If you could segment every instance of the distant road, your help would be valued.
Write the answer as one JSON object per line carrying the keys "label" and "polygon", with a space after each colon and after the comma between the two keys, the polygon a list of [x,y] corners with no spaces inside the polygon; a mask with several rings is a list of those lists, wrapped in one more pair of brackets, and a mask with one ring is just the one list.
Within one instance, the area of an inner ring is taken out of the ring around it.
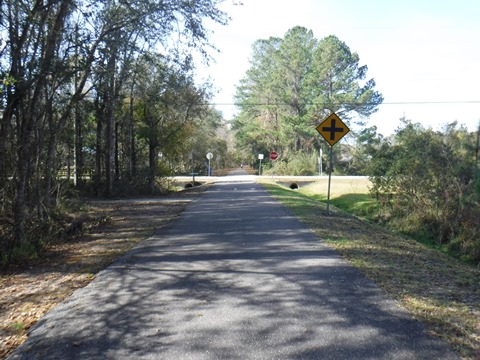
{"label": "distant road", "polygon": [[[289,176],[267,175],[257,176],[259,175],[250,175],[244,170],[240,168],[230,171],[230,174],[226,176],[195,176],[195,180],[200,182],[205,181],[215,182],[216,181],[222,181],[227,178],[230,181],[246,181],[244,180],[253,181],[256,179],[276,179],[280,180],[289,179],[298,181],[305,180],[311,181],[316,180],[323,180],[328,179],[328,175],[318,176]],[[345,179],[368,179],[368,176],[342,176],[332,175],[332,179],[338,178]],[[186,181],[184,182],[192,181],[192,176],[175,176],[171,178],[180,181]]]}
{"label": "distant road", "polygon": [[9,359],[166,359],[171,360],[206,359],[294,359],[459,359],[440,339],[428,336],[423,325],[413,319],[383,292],[314,236],[312,232],[254,181],[255,176],[245,175],[240,170],[220,180],[198,198],[174,222],[98,275],[94,281],[48,314],[32,330],[28,340]]}

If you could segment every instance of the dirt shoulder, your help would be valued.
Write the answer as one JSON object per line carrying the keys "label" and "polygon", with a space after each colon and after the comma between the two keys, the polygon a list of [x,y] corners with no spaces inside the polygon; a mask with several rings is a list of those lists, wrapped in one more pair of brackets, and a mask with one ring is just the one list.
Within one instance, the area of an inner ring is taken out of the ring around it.
{"label": "dirt shoulder", "polygon": [[208,185],[187,189],[174,195],[151,198],[93,201],[89,203],[87,215],[96,219],[97,224],[86,231],[81,235],[67,242],[54,245],[49,248],[43,259],[27,269],[12,269],[0,273],[0,359],[5,359],[12,351],[26,340],[28,329],[38,321],[47,312],[68,297],[76,290],[85,286],[94,279],[96,274],[132,248],[137,243],[151,236],[154,232],[163,227],[185,210],[189,203],[207,189]]}

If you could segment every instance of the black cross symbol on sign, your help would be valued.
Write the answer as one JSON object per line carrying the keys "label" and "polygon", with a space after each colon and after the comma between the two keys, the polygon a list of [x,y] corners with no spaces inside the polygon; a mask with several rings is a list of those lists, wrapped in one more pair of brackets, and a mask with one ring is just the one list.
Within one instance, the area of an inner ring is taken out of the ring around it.
{"label": "black cross symbol on sign", "polygon": [[322,127],[322,131],[325,131],[330,132],[330,140],[335,140],[335,133],[338,132],[343,133],[345,129],[342,127],[337,128],[336,125],[336,119],[332,119],[331,122],[331,126],[329,127]]}
{"label": "black cross symbol on sign", "polygon": [[316,129],[325,140],[332,146],[337,142],[350,131],[350,130],[336,114],[332,113],[331,115],[326,118],[323,122],[316,127]]}

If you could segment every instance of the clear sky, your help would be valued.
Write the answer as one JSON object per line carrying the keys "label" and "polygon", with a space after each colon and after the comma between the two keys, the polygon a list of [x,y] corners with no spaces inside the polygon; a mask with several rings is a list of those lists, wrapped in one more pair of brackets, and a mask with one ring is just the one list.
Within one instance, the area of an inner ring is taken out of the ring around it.
{"label": "clear sky", "polygon": [[329,35],[335,35],[360,56],[360,65],[368,65],[367,78],[374,78],[377,84],[376,89],[384,95],[384,102],[370,119],[368,126],[376,125],[379,132],[385,135],[391,134],[399,125],[399,118],[404,117],[437,130],[444,124],[456,120],[473,131],[477,128],[480,118],[480,1],[476,0],[271,0],[226,0],[221,6],[232,19],[227,27],[209,26],[213,32],[210,37],[211,41],[221,52],[213,55],[217,61],[199,73],[209,75],[219,91],[213,101],[226,118],[230,119],[236,111],[233,102],[235,87],[248,69],[252,43],[259,39],[266,39],[272,36],[283,37],[288,30],[298,25],[313,31],[315,37],[319,40]]}

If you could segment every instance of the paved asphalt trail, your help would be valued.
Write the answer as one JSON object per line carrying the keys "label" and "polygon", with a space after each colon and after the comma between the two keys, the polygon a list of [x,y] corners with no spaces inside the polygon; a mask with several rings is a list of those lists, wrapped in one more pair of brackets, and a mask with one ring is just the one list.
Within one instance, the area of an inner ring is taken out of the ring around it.
{"label": "paved asphalt trail", "polygon": [[219,182],[201,196],[171,225],[99,274],[94,281],[48,314],[34,327],[27,342],[12,355],[11,359],[242,359],[456,359],[457,355],[439,340],[427,336],[422,325],[413,320],[379,289],[323,244],[304,226],[248,176],[241,178],[237,176]]}

